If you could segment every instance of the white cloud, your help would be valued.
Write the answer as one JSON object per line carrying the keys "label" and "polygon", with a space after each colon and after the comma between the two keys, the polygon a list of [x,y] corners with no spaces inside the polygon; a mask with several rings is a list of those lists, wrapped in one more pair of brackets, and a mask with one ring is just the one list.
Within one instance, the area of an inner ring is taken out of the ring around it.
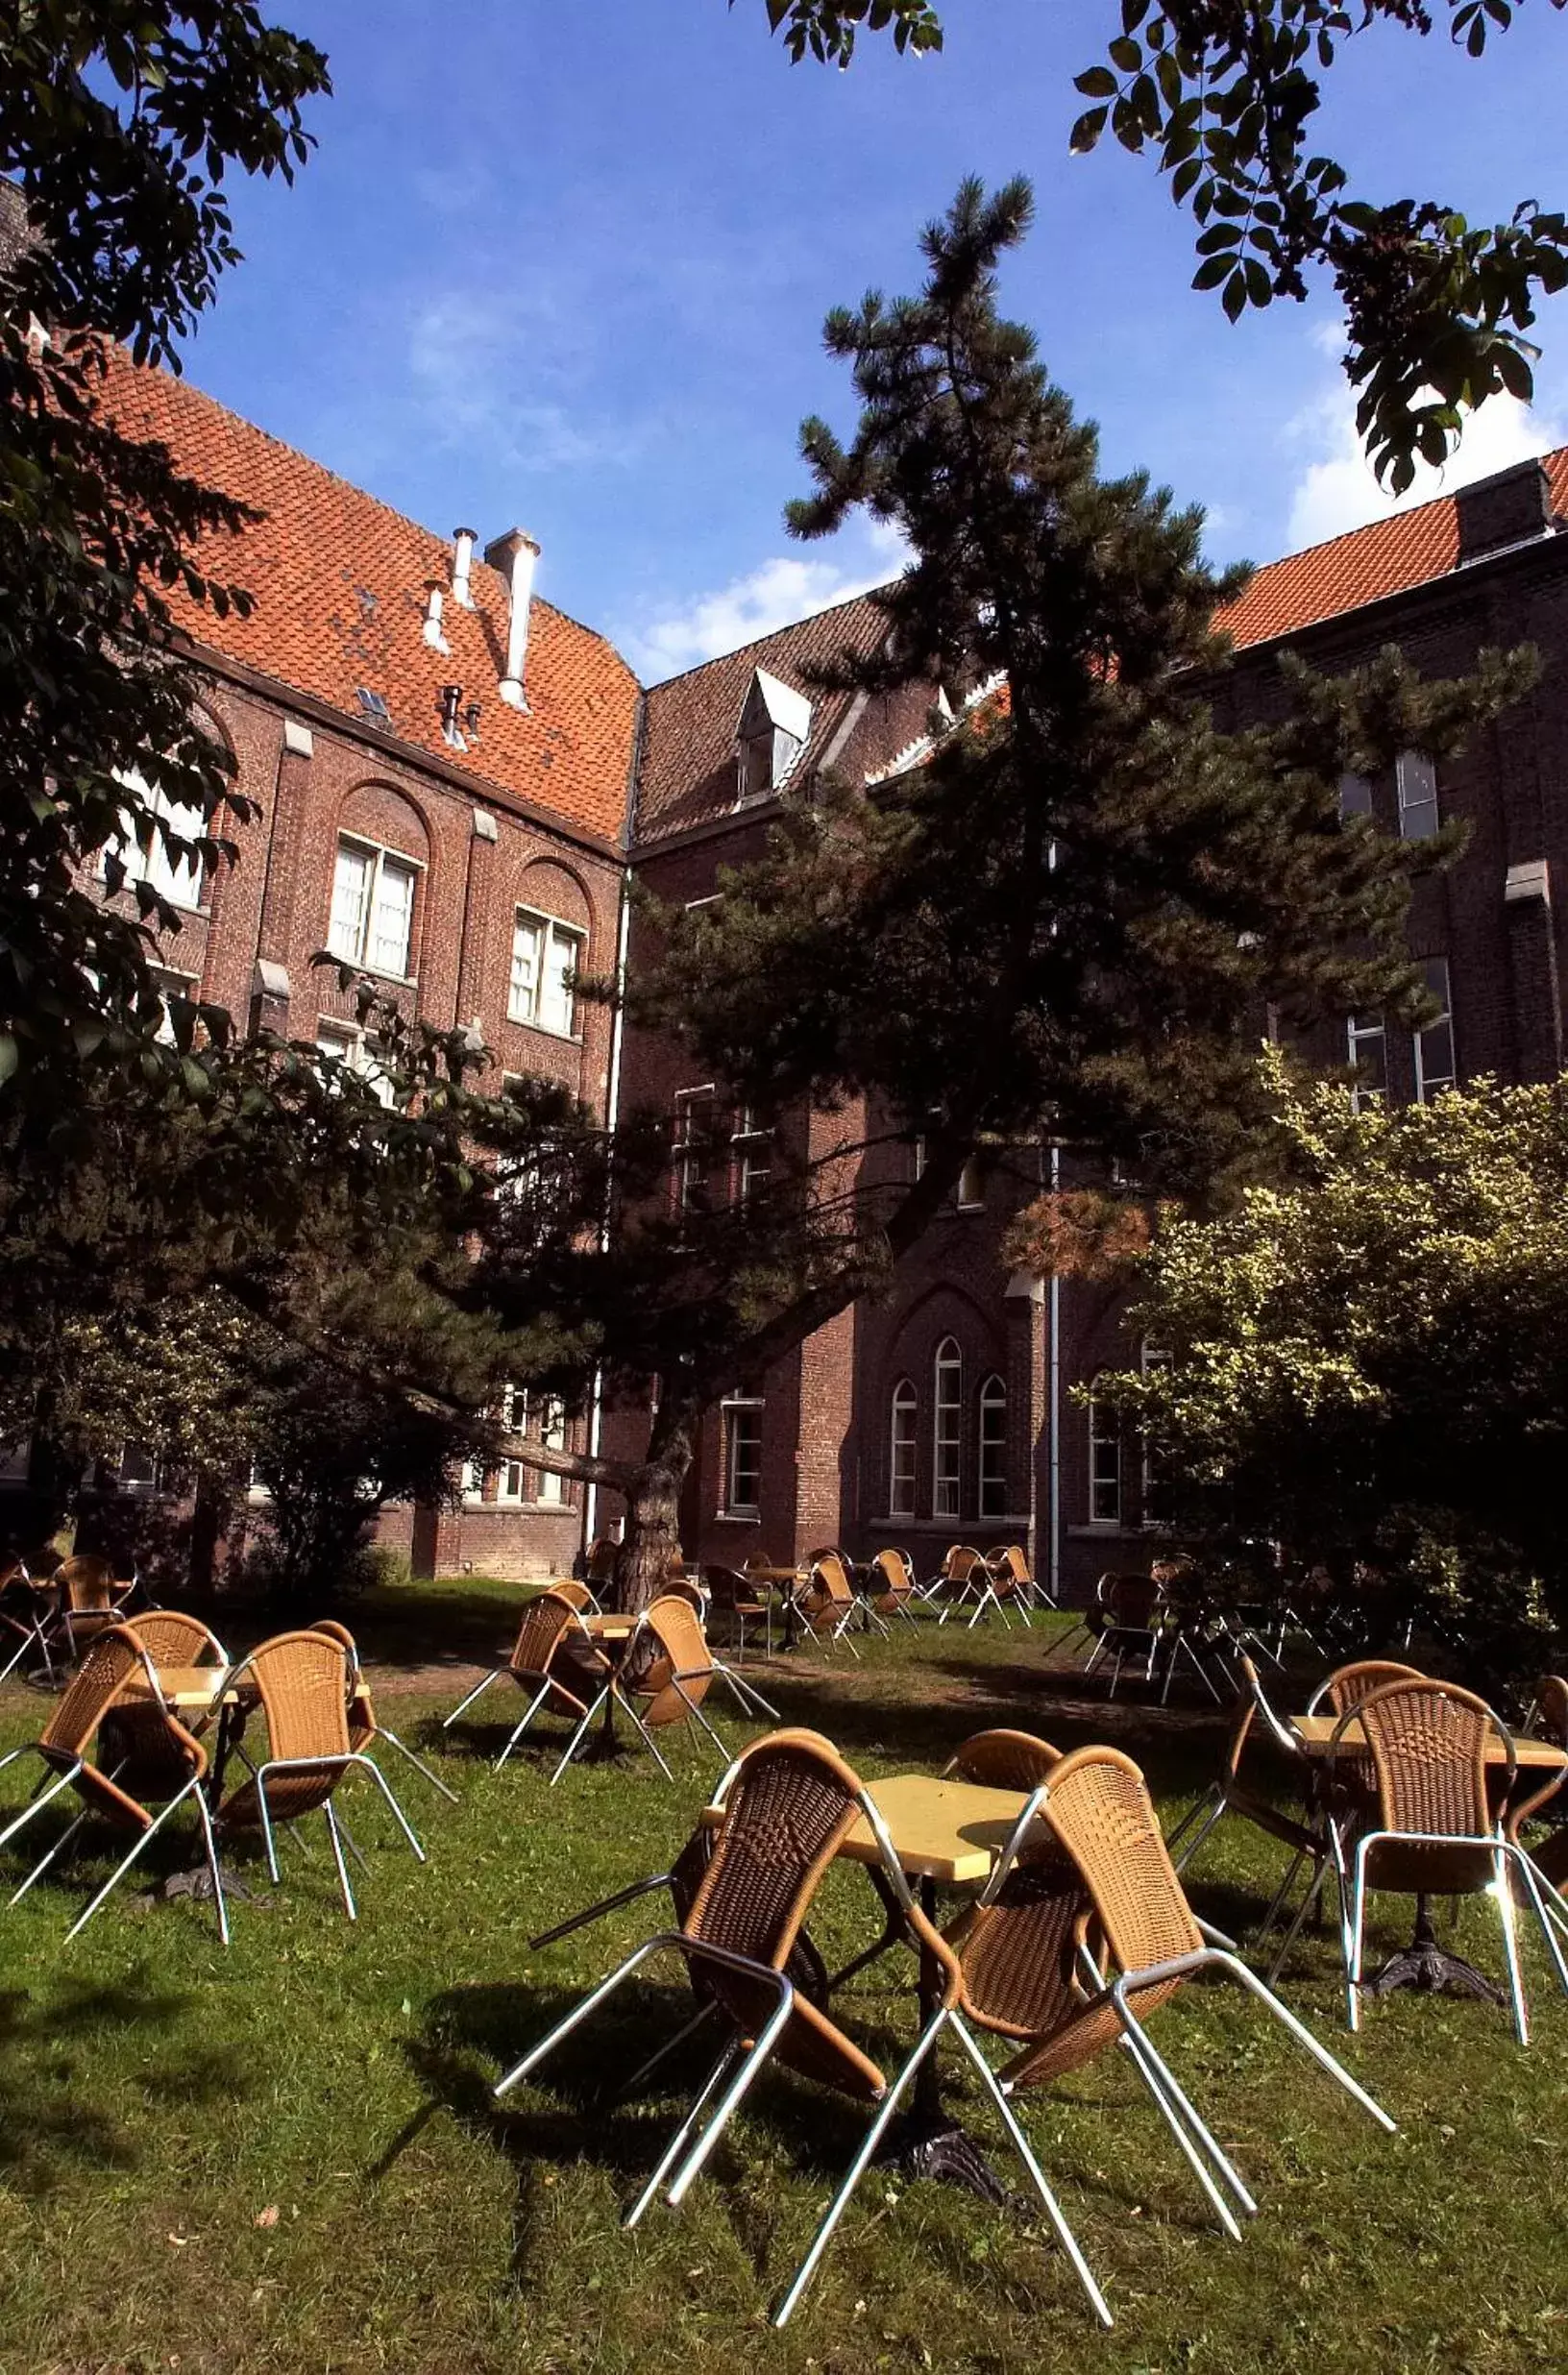
{"label": "white cloud", "polygon": [[1337,376],[1288,426],[1287,436],[1296,449],[1310,456],[1295,482],[1288,515],[1288,550],[1298,550],[1426,502],[1568,442],[1563,426],[1509,396],[1496,396],[1467,419],[1459,447],[1441,469],[1418,464],[1412,487],[1396,502],[1378,485],[1355,427],[1355,397],[1347,382]]}
{"label": "white cloud", "polygon": [[655,682],[888,581],[905,567],[909,551],[900,531],[890,524],[872,522],[860,531],[860,558],[854,564],[787,553],[774,556],[718,590],[622,629],[616,639],[647,682]]}
{"label": "white cloud", "polygon": [[596,424],[576,397],[577,374],[559,329],[549,288],[506,300],[459,288],[417,306],[407,325],[407,359],[410,387],[429,436],[437,447],[484,445],[490,458],[516,472],[628,462],[637,448],[636,434]]}

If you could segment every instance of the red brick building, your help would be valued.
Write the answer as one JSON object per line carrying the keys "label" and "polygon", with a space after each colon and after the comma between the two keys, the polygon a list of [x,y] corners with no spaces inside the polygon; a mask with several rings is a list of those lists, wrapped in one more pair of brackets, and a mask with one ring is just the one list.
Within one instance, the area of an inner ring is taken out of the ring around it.
{"label": "red brick building", "polygon": [[[607,1114],[620,1097],[667,1110],[677,1144],[690,1111],[723,1086],[686,1079],[673,1052],[573,1000],[571,972],[614,969],[632,870],[666,899],[698,901],[821,771],[865,781],[908,753],[926,726],[925,689],[886,700],[818,692],[805,679],[811,661],[876,638],[875,607],[855,600],[644,692],[605,640],[533,596],[534,547],[515,530],[477,552],[471,532],[437,538],[173,379],[123,367],[113,392],[122,418],[165,441],[190,472],[263,508],[232,571],[257,598],[249,619],[184,618],[210,677],[209,708],[258,812],[234,869],[168,887],[185,912],[166,964],[203,997],[360,1059],[350,1002],[309,959],[324,946],[371,971],[408,1012],[481,1033],[505,1071],[553,1074]],[[704,1425],[681,1522],[689,1555],[727,1559],[901,1540],[928,1573],[950,1539],[1021,1540],[1070,1593],[1140,1553],[1149,1499],[1138,1451],[1071,1398],[1073,1384],[1136,1358],[1110,1292],[1008,1275],[997,1253],[1003,1221],[1052,1178],[1043,1146],[970,1173],[885,1301],[847,1311]],[[1385,782],[1345,785],[1344,798],[1409,836],[1461,817],[1470,842],[1455,868],[1419,891],[1409,929],[1447,1018],[1415,1040],[1365,1016],[1320,1054],[1378,1070],[1399,1099],[1481,1072],[1531,1080],[1562,1066],[1561,896],[1568,870],[1568,450],[1261,570],[1228,622],[1241,657],[1217,698],[1233,717],[1267,715],[1286,649],[1336,670],[1393,641],[1427,673],[1460,672],[1482,647],[1535,642],[1544,661],[1537,693],[1436,771],[1412,756]],[[527,1573],[564,1568],[606,1507],[519,1464],[470,1485],[451,1510],[389,1512],[384,1530],[425,1571]],[[732,1114],[731,1192],[769,1160],[769,1140]],[[585,1444],[595,1421],[534,1408],[526,1426]],[[609,1419],[608,1449],[635,1442],[635,1416]]]}

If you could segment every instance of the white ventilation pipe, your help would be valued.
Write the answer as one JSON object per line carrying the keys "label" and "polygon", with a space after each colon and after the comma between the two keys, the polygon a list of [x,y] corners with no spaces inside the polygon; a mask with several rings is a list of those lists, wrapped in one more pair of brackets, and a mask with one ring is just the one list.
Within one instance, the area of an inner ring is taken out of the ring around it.
{"label": "white ventilation pipe", "polygon": [[423,625],[423,639],[426,645],[445,653],[449,648],[442,630],[443,590],[438,580],[428,580],[426,585],[427,600],[426,614]]}
{"label": "white ventilation pipe", "polygon": [[505,668],[498,688],[501,700],[517,709],[527,709],[524,680],[533,575],[540,550],[538,544],[523,530],[515,528],[486,547],[485,560],[509,581],[509,612]]}
{"label": "white ventilation pipe", "polygon": [[453,550],[452,575],[452,591],[454,600],[463,607],[474,608],[470,577],[473,550],[476,540],[476,531],[466,527],[457,527],[453,532]]}

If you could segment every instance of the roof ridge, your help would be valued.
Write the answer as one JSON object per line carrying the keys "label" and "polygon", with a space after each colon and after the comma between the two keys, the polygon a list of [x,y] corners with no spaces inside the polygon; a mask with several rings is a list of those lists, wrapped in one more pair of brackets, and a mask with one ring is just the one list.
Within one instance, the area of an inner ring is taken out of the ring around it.
{"label": "roof ridge", "polygon": [[[1277,570],[1391,525],[1409,522],[1441,504],[1455,503],[1460,494],[1484,481],[1470,480],[1407,507],[1394,508],[1378,517],[1278,555],[1272,560],[1253,564],[1253,583],[1271,570]],[[1488,477],[1500,476],[1533,459],[1544,466],[1568,455],[1568,445],[1559,445],[1503,467],[1501,471],[1484,474]]]}
{"label": "roof ridge", "polygon": [[[706,659],[653,682],[645,689],[657,692],[745,653],[834,613],[870,600],[874,594],[883,590],[881,585],[840,598],[834,602],[808,611],[763,635],[750,638],[725,651],[713,654]],[[896,579],[890,579],[885,582],[891,586]]]}

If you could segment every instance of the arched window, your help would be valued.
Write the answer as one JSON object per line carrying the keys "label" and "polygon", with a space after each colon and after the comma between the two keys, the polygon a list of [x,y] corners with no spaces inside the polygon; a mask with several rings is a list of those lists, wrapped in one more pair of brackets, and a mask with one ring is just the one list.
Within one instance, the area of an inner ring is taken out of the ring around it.
{"label": "arched window", "polygon": [[1091,1523],[1113,1525],[1121,1523],[1121,1439],[1119,1416],[1091,1390],[1089,1402],[1089,1450],[1090,1517]]}
{"label": "arched window", "polygon": [[982,1517],[999,1517],[1007,1510],[1007,1389],[1001,1376],[993,1374],[983,1383],[979,1399],[978,1464],[978,1514]]}
{"label": "arched window", "polygon": [[957,1342],[949,1336],[938,1345],[934,1365],[935,1394],[934,1420],[933,1513],[935,1517],[957,1517],[960,1513],[962,1409],[962,1359]]}
{"label": "arched window", "polygon": [[912,1517],[915,1513],[917,1420],[918,1398],[913,1383],[905,1377],[896,1385],[892,1396],[888,1509],[891,1517]]}

